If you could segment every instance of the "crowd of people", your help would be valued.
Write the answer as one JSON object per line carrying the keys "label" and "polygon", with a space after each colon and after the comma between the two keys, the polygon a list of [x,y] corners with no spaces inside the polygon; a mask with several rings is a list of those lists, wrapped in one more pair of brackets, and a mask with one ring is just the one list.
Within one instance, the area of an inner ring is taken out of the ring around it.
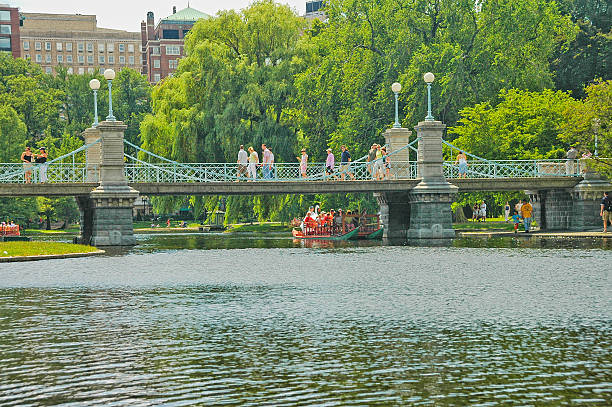
{"label": "crowd of people", "polygon": [[28,184],[32,182],[33,169],[33,165],[37,163],[39,175],[39,181],[43,183],[47,182],[47,173],[48,165],[47,163],[48,155],[44,147],[39,148],[39,153],[33,153],[30,147],[26,146],[24,151],[21,155],[21,160],[23,164],[25,184],[26,182]]}
{"label": "crowd of people", "polygon": [[[262,143],[261,162],[257,151],[251,146],[245,151],[244,145],[240,145],[237,158],[237,167],[236,182],[243,180],[252,181],[257,179],[258,169],[261,169],[262,179],[266,180],[271,180],[276,178],[275,156],[268,145]],[[324,173],[329,178],[333,180],[356,180],[355,173],[351,170],[352,157],[347,147],[342,144],[341,149],[339,171],[336,167],[336,158],[331,148],[326,149],[326,157]],[[386,148],[377,144],[373,144],[368,152],[367,161],[368,172],[371,176],[371,179],[382,180],[390,178],[391,163]],[[299,176],[302,178],[308,178],[308,169],[309,157],[305,149],[301,149],[301,156],[296,157],[299,164]]]}
{"label": "crowd of people", "polygon": [[331,208],[328,212],[320,211],[319,205],[310,206],[306,214],[302,220],[296,219],[292,222],[293,226],[298,227],[306,234],[324,231],[327,233],[333,234],[340,230],[344,224],[345,232],[349,232],[355,229],[359,224],[359,220],[362,215],[349,210],[345,212],[341,209],[337,211]]}

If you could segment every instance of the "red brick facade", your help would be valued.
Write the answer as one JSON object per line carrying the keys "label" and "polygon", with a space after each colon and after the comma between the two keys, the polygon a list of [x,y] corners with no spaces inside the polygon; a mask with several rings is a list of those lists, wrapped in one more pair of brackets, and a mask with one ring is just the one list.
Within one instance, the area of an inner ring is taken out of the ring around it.
{"label": "red brick facade", "polygon": [[10,52],[15,59],[21,57],[20,26],[20,14],[18,8],[11,7],[4,5],[0,5],[0,51]]}

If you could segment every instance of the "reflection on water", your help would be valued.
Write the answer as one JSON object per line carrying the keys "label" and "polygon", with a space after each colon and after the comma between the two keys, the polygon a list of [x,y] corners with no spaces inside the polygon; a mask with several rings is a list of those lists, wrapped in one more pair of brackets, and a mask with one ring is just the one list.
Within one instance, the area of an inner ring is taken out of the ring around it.
{"label": "reflection on water", "polygon": [[450,247],[385,246],[380,242],[299,242],[282,235],[157,235],[139,235],[140,246],[112,256],[0,265],[0,405],[382,405],[609,405],[612,397],[610,354],[612,347],[612,304],[610,297],[611,247],[565,249],[566,239],[546,244],[537,239],[455,239]]}

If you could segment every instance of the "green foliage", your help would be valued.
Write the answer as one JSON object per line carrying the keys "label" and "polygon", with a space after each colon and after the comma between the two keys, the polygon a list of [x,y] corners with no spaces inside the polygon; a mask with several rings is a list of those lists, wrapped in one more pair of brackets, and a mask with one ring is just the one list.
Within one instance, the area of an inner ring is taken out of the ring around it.
{"label": "green foliage", "polygon": [[26,125],[22,122],[17,113],[11,106],[0,106],[0,162],[19,162],[21,154],[27,142],[27,130]]}
{"label": "green foliage", "polygon": [[487,159],[518,159],[561,158],[565,156],[566,145],[560,135],[566,120],[566,112],[574,109],[579,103],[564,92],[547,90],[540,92],[532,92],[513,89],[501,91],[499,97],[501,101],[495,107],[486,102],[461,110],[458,125],[449,129],[449,133],[456,136],[452,143],[468,152]]}

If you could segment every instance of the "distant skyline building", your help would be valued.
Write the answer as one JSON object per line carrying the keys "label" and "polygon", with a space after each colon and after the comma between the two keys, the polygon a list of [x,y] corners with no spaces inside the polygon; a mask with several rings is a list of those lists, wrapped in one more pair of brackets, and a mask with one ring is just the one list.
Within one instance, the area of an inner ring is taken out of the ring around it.
{"label": "distant skyline building", "polygon": [[146,21],[141,21],[141,50],[143,55],[142,72],[151,83],[156,83],[170,75],[177,69],[179,59],[184,56],[184,39],[186,35],[196,22],[202,18],[209,18],[209,15],[189,7],[178,11],[173,7],[172,15],[161,19],[156,26],[153,11],[148,11]]}
{"label": "distant skyline building", "polygon": [[315,0],[313,1],[306,1],[306,11],[304,17],[309,20],[318,19],[322,21],[326,20],[327,18],[326,14],[322,9],[325,4],[324,0]]}
{"label": "distant skyline building", "polygon": [[142,64],[142,56],[140,50],[140,33],[97,27],[96,15],[32,13],[22,13],[23,23],[20,34],[21,50],[20,57],[31,60],[42,67],[45,73],[53,73],[55,68],[60,65],[66,67],[69,73],[79,74],[101,72],[109,68],[119,71],[123,68],[127,67],[140,71]]}
{"label": "distant skyline building", "polygon": [[0,4],[0,51],[6,52],[10,52],[15,59],[21,56],[20,31],[21,20],[19,10],[18,8],[10,6],[6,4]]}

